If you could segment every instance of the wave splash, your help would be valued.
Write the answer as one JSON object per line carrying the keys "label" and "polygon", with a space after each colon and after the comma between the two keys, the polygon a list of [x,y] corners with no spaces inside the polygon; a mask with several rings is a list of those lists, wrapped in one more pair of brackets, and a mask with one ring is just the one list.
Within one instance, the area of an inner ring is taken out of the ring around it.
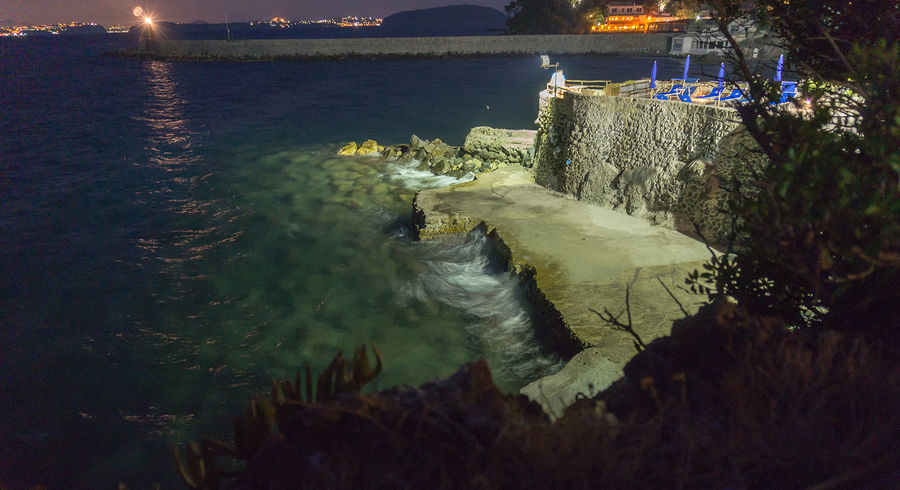
{"label": "wave splash", "polygon": [[470,346],[477,355],[489,361],[498,385],[505,389],[520,387],[538,378],[555,373],[563,366],[563,360],[540,343],[536,336],[532,312],[517,278],[505,270],[483,232],[475,230],[463,238],[415,243],[423,248],[424,271],[413,280],[399,286],[401,302],[436,300],[457,308],[471,316],[471,321],[466,328]]}
{"label": "wave splash", "polygon": [[418,190],[440,188],[459,183],[471,181],[475,178],[474,173],[470,172],[459,178],[446,175],[438,175],[426,170],[419,170],[418,167],[421,162],[417,160],[413,160],[407,163],[392,162],[387,165],[386,174],[390,180],[401,183],[404,186],[413,190]]}

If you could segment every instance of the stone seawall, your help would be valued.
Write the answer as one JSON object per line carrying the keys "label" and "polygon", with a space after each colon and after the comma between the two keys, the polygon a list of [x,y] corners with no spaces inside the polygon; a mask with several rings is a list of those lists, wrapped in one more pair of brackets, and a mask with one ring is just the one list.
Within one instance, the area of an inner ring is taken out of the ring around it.
{"label": "stone seawall", "polygon": [[544,92],[538,122],[535,165],[536,182],[551,189],[571,195],[581,200],[606,206],[680,231],[693,232],[693,222],[698,224],[708,237],[722,241],[729,234],[731,222],[727,214],[728,190],[734,183],[747,184],[758,175],[766,161],[756,150],[757,146],[745,129],[735,109],[645,98],[590,96],[568,93],[562,98],[549,98]]}
{"label": "stone seawall", "polygon": [[159,40],[150,42],[137,54],[166,59],[189,60],[241,60],[245,61],[287,59],[391,56],[396,57],[521,55],[526,54],[632,54],[663,55],[668,53],[667,44],[670,36],[665,34],[636,35],[632,34],[592,34],[588,35],[526,35],[386,38],[326,39],[293,39],[226,41],[222,40]]}

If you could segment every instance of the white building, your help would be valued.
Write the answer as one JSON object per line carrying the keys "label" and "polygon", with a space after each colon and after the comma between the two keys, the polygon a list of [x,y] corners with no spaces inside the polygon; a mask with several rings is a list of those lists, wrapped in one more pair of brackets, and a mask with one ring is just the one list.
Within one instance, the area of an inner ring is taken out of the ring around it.
{"label": "white building", "polygon": [[[730,48],[728,40],[718,29],[714,24],[706,24],[700,28],[673,36],[670,45],[670,54],[677,55],[703,55],[715,52],[721,54]],[[757,34],[757,24],[748,18],[742,18],[729,23],[729,32],[739,43]]]}
{"label": "white building", "polygon": [[618,16],[631,15],[635,16],[644,14],[644,10],[642,4],[620,3],[612,3],[607,6],[607,14],[610,16]]}

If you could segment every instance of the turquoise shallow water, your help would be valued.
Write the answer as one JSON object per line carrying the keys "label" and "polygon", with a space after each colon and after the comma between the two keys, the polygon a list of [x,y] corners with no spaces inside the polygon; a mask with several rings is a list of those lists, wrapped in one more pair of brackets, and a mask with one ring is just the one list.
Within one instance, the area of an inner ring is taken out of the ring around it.
{"label": "turquoise shallow water", "polygon": [[[14,488],[39,482],[54,488],[99,488],[126,482],[132,488],[146,488],[154,481],[176,486],[165,449],[170,444],[210,434],[227,439],[231,419],[253,394],[264,393],[271,378],[289,376],[305,363],[320,370],[334,354],[372,341],[385,356],[385,369],[372,388],[418,383],[454,372],[462,362],[487,357],[499,385],[510,391],[559,367],[559,360],[535,341],[529,311],[514,280],[500,269],[481,236],[474,235],[451,242],[417,243],[409,239],[412,194],[420,188],[447,184],[376,158],[338,159],[331,156],[343,141],[375,138],[384,143],[405,142],[412,133],[459,145],[471,125],[530,128],[536,112],[536,94],[548,77],[535,58],[361,61],[238,64],[141,62],[99,56],[122,41],[105,38],[0,41],[0,286],[0,483]],[[562,61],[571,77],[621,79],[642,77],[651,60],[574,58]],[[661,76],[680,74],[680,63],[660,61]]]}

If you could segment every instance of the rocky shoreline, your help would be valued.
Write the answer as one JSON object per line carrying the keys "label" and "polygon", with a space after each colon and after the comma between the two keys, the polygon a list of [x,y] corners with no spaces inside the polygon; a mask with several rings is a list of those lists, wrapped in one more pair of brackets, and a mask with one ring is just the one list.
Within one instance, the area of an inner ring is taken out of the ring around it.
{"label": "rocky shoreline", "polygon": [[510,166],[532,167],[533,163],[535,131],[501,129],[482,126],[471,129],[462,146],[452,146],[444,142],[439,137],[429,141],[412,134],[409,144],[380,145],[374,140],[367,140],[359,144],[351,141],[345,145],[337,152],[337,156],[382,156],[388,160],[403,163],[419,162],[417,169],[456,178],[492,171]]}

